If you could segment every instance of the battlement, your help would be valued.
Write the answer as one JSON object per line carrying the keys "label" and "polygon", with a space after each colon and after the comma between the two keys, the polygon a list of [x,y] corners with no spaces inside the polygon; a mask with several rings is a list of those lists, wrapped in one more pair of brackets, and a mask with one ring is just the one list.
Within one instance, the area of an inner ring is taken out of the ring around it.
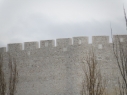
{"label": "battlement", "polygon": [[93,36],[92,39],[92,43],[95,44],[108,44],[109,42],[109,36]]}
{"label": "battlement", "polygon": [[[66,47],[76,45],[87,45],[85,46],[89,45],[89,42],[88,37],[84,36],[80,37],[66,38],[61,38],[57,39],[56,38],[56,42],[55,41],[55,40],[42,40],[40,42],[40,47],[39,46],[39,42],[35,41],[31,42],[24,42],[24,50],[30,50],[28,51],[33,50],[40,48],[46,48],[49,47],[47,48],[56,47],[63,47],[63,48]],[[12,43],[14,44],[10,44],[6,45],[8,46],[6,50],[6,47],[1,47],[0,49],[0,53],[5,52],[6,52],[7,49],[9,53],[10,52],[17,52],[23,50],[22,43]],[[109,42],[109,36],[93,36],[92,39],[92,43],[93,45],[97,45],[98,43],[98,45],[103,44],[101,45],[112,44],[110,43]],[[114,42],[118,40],[118,39],[122,42],[127,41],[127,35],[113,35],[113,38]],[[56,43],[56,45],[56,46],[55,47],[55,43]]]}
{"label": "battlement", "polygon": [[23,50],[22,49],[22,43],[16,43],[12,44],[8,44],[8,51],[10,52],[14,52],[15,50],[15,52]]}
{"label": "battlement", "polygon": [[[7,75],[10,74],[10,70],[8,70],[7,66],[9,66],[11,57],[15,59],[16,61],[19,78],[18,79],[18,83],[19,83],[17,87],[16,95],[80,95],[81,93],[82,87],[82,82],[84,75],[84,69],[81,67],[85,66],[86,60],[88,57],[89,50],[93,47],[94,47],[94,51],[96,60],[98,61],[98,65],[100,69],[102,74],[102,78],[106,79],[107,83],[107,90],[114,89],[114,84],[116,88],[117,80],[117,79],[119,75],[119,71],[116,65],[116,60],[115,60],[112,46],[114,46],[109,41],[110,36],[93,36],[92,39],[92,43],[89,43],[89,38],[85,36],[80,36],[82,37],[65,38],[61,38],[54,40],[45,40],[28,42],[24,42],[24,44],[20,43],[16,43],[8,44],[7,47],[0,47],[0,51],[3,55],[3,62],[4,70],[7,70]],[[118,40],[124,44],[127,40],[127,35],[114,35],[113,38],[113,43],[114,41],[117,47],[116,41],[117,42],[119,41]],[[8,56],[11,55],[10,57]]]}
{"label": "battlement", "polygon": [[24,50],[33,50],[39,48],[39,46],[38,42],[25,42],[24,45]]}
{"label": "battlement", "polygon": [[73,45],[86,44],[87,46],[88,42],[88,37],[73,37]]}
{"label": "battlement", "polygon": [[1,47],[0,49],[0,53],[5,52],[6,52],[6,47]]}
{"label": "battlement", "polygon": [[49,47],[55,47],[55,40],[44,40],[40,41],[40,48]]}
{"label": "battlement", "polygon": [[72,45],[72,39],[70,38],[64,38],[60,39],[57,39],[56,42],[56,46],[58,46],[65,47],[69,45]]}
{"label": "battlement", "polygon": [[113,35],[113,41],[116,42],[120,41],[121,42],[126,42],[127,40],[127,35]]}

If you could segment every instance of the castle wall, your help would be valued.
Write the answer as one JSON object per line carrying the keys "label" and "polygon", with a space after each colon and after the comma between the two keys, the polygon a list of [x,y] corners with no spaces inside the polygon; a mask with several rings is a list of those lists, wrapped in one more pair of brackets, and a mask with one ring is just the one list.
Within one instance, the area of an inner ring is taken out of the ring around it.
{"label": "castle wall", "polygon": [[[16,95],[80,95],[82,85],[82,81],[84,76],[83,68],[82,65],[87,56],[89,49],[93,47],[94,50],[96,55],[97,55],[96,58],[100,67],[102,74],[103,78],[105,78],[108,82],[107,88],[112,88],[116,85],[117,81],[116,79],[118,76],[118,69],[116,63],[116,61],[114,57],[112,47],[112,43],[109,43],[109,37],[107,36],[93,36],[92,39],[92,44],[88,44],[88,37],[78,37],[59,39],[56,40],[56,47],[55,45],[55,41],[53,40],[44,40],[40,41],[40,48],[38,42],[25,42],[24,45],[24,51],[22,48],[23,45],[20,43],[12,44],[8,44],[8,50],[7,52],[5,47],[0,48],[0,53],[3,53],[5,67],[5,71],[8,72],[10,71],[6,70],[7,66],[8,68],[9,54],[16,59],[18,72],[19,72],[19,80],[17,86],[17,90]],[[125,39],[121,41],[125,42],[123,41],[127,38],[127,34],[126,36],[124,35],[119,37]]]}

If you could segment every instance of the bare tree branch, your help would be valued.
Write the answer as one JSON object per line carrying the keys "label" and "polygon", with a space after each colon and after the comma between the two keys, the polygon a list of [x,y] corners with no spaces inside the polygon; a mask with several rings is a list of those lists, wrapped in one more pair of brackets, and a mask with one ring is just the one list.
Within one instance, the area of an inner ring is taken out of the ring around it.
{"label": "bare tree branch", "polygon": [[[10,95],[15,95],[17,82],[18,80],[18,75],[17,66],[15,58],[12,58],[10,54],[9,55],[9,61],[8,65],[9,69],[9,82],[7,82],[5,78],[5,73],[7,72],[4,72],[3,67],[3,57],[1,53],[0,55],[0,95],[7,95],[5,94]],[[6,86],[7,85],[9,86]]]}
{"label": "bare tree branch", "polygon": [[98,65],[98,63],[94,54],[93,49],[88,55],[86,59],[86,62],[83,67],[84,72],[85,76],[82,84],[82,90],[81,95],[103,95],[105,91],[106,83],[102,78],[100,69],[99,68],[97,65]]}
{"label": "bare tree branch", "polygon": [[17,66],[15,58],[11,58],[10,54],[9,57],[9,68],[10,72],[9,83],[9,95],[15,95],[16,87],[18,80],[18,75]]}
{"label": "bare tree branch", "polygon": [[0,56],[0,95],[5,95],[6,93],[6,88],[5,75],[3,69],[3,57],[1,53]]}

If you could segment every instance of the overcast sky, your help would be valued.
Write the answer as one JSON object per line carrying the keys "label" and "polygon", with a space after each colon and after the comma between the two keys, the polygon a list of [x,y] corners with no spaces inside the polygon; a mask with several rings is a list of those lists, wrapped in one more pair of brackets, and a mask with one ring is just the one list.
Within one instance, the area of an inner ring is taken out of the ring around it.
{"label": "overcast sky", "polygon": [[127,34],[125,21],[124,17],[123,6],[124,5],[127,14],[127,0],[0,0],[0,47],[7,46],[8,43],[21,43],[31,41],[36,41],[52,39],[61,38],[68,38],[78,36],[90,36],[88,37],[99,35],[109,35],[110,37],[110,21],[113,29],[113,34]]}

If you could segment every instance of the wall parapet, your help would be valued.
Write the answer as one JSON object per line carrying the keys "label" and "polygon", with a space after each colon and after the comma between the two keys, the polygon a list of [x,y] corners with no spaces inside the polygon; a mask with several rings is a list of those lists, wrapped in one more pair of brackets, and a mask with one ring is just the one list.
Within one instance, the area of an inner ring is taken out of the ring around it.
{"label": "wall parapet", "polygon": [[63,38],[61,39],[57,39],[56,42],[56,46],[59,46],[64,47],[70,45],[72,45],[72,38]]}
{"label": "wall parapet", "polygon": [[8,51],[11,52],[17,52],[22,50],[22,43],[14,43],[12,44],[8,44]]}
{"label": "wall parapet", "polygon": [[31,50],[39,48],[39,45],[37,41],[35,42],[25,42],[24,45],[24,50]]}
{"label": "wall parapet", "polygon": [[88,37],[73,37],[73,45],[86,44],[88,44]]}
{"label": "wall parapet", "polygon": [[101,44],[99,43],[104,44],[108,44],[109,42],[109,36],[93,36],[92,39],[92,44]]}
{"label": "wall parapet", "polygon": [[[64,47],[62,48],[75,45],[87,45],[85,46],[89,45],[89,42],[88,37],[84,36],[80,36],[82,37],[65,38],[60,38],[55,40],[57,41],[53,40],[41,40],[40,42],[40,46],[39,48],[39,43],[37,41],[29,42],[24,42],[24,50],[29,50],[27,51],[34,50],[40,48],[45,48],[49,47],[47,48],[58,47]],[[101,43],[103,45],[107,45],[112,43],[109,43],[109,36],[92,36],[92,43],[93,45],[97,45],[101,47]],[[22,45],[23,47],[22,43],[14,43],[12,44],[8,44],[7,47],[8,52],[17,52],[23,50]],[[127,35],[113,35],[113,38],[114,42],[118,40],[117,38],[119,37],[120,41],[123,42],[127,41]],[[6,52],[6,47],[0,47],[0,53],[5,52]],[[56,47],[55,45],[56,42]]]}
{"label": "wall parapet", "polygon": [[127,42],[127,35],[113,35],[113,40],[114,42],[118,42],[118,40],[121,42]]}
{"label": "wall parapet", "polygon": [[6,52],[6,47],[1,47],[0,49],[0,53]]}
{"label": "wall parapet", "polygon": [[40,41],[40,48],[47,47],[55,47],[55,40],[44,40]]}

